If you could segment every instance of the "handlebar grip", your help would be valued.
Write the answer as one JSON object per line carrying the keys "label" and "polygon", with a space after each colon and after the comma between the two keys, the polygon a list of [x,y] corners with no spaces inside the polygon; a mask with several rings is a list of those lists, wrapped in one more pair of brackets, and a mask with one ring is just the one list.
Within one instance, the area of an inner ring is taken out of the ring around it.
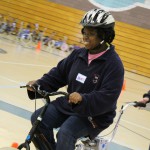
{"label": "handlebar grip", "polygon": [[36,83],[35,83],[31,85],[24,85],[19,87],[21,88],[25,88],[29,87],[36,91],[39,89],[37,88],[41,86]]}
{"label": "handlebar grip", "polygon": [[20,86],[20,88],[27,88],[27,85],[23,85],[25,86]]}
{"label": "handlebar grip", "polygon": [[144,103],[135,101],[135,103],[134,107],[146,107],[146,104]]}

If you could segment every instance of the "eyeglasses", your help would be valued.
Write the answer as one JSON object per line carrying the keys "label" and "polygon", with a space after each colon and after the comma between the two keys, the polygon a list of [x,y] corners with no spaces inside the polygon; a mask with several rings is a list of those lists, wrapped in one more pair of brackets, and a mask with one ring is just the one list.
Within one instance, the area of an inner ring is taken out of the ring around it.
{"label": "eyeglasses", "polygon": [[97,35],[97,33],[87,33],[83,32],[82,35],[88,37],[93,37]]}

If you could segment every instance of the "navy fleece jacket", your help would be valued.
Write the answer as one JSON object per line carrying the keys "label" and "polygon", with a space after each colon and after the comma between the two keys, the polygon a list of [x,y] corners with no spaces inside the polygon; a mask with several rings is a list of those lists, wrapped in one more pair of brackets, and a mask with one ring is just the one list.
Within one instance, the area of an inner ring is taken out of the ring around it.
{"label": "navy fleece jacket", "polygon": [[[41,88],[49,92],[56,91],[63,86],[68,85],[67,93],[77,92],[82,95],[82,101],[80,104],[76,104],[70,105],[65,97],[60,97],[51,103],[56,106],[57,109],[63,113],[71,115],[78,115],[82,117],[86,117],[91,116],[98,126],[102,128],[109,126],[113,121],[114,116],[115,118],[116,112],[115,113],[116,108],[117,100],[120,94],[122,88],[124,77],[124,68],[122,62],[117,54],[114,49],[114,46],[111,46],[109,50],[101,56],[94,60],[88,65],[88,51],[84,48],[78,50],[74,50],[68,57],[60,61],[57,66],[51,69],[48,73],[44,74],[42,78],[36,81],[41,85]],[[28,91],[29,96],[32,100],[34,97],[34,92]]]}

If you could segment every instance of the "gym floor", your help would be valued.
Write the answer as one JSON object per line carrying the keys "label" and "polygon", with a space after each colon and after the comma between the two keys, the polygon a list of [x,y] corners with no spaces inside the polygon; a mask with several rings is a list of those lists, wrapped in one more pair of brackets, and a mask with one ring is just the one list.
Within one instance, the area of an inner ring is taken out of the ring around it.
{"label": "gym floor", "polygon": [[[29,100],[26,91],[26,89],[20,88],[19,89],[20,85],[25,85],[28,81],[40,78],[43,74],[47,72],[61,60],[69,54],[69,52],[63,52],[59,50],[52,49],[38,52],[34,49],[24,47],[14,41],[6,39],[8,37],[2,38],[0,34],[0,66],[1,70],[0,75],[0,115],[1,113],[0,122],[0,148],[5,147],[10,147],[14,142],[19,143],[23,143],[31,127],[30,118],[31,114],[35,109],[35,102]],[[148,110],[144,110],[132,107],[130,107],[123,115],[116,135],[113,141],[112,145],[111,150],[148,150],[150,142],[150,113]],[[126,71],[125,74],[125,90],[121,94],[119,98],[118,103],[117,114],[118,114],[121,107],[125,102],[129,102],[139,100],[142,98],[143,93],[147,92],[150,88],[150,78],[145,77]],[[109,133],[114,127],[115,123],[101,134],[101,135],[105,135]],[[43,100],[37,100],[37,108],[38,108],[44,105]],[[66,90],[66,88],[62,88],[61,90]],[[117,117],[118,115],[116,115],[115,122]],[[109,138],[109,134],[107,137]]]}

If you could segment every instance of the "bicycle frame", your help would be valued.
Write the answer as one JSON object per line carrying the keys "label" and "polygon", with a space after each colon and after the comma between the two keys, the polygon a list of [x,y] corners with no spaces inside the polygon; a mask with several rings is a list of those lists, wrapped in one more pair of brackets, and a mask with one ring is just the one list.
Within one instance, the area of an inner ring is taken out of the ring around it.
{"label": "bicycle frame", "polygon": [[[20,145],[19,145],[18,149],[22,150],[20,149],[25,148],[27,149],[25,150],[30,150],[30,146],[29,145],[33,139],[35,135],[35,134],[37,131],[37,129],[39,125],[42,120],[43,117],[45,113],[49,103],[50,103],[50,99],[49,98],[48,96],[47,99],[48,100],[49,100],[49,101],[48,101],[47,102],[44,106],[40,114],[37,119],[34,123],[29,133],[26,138],[25,143],[23,143]],[[38,147],[39,146],[37,141],[33,141],[36,143],[37,149]],[[51,150],[50,146],[48,150]],[[48,148],[48,145],[47,146]]]}
{"label": "bicycle frame", "polygon": [[[52,96],[61,94],[65,96],[69,95],[68,94],[64,92],[59,91],[57,92],[49,93],[45,91],[41,91],[39,88],[40,88],[39,86],[37,91],[37,92],[43,96],[43,97],[46,101],[46,103],[43,108],[41,112],[34,123],[31,129],[26,138],[25,142],[19,145],[17,149],[21,150],[22,148],[26,148],[26,150],[30,150],[30,143],[33,142],[35,144],[36,148],[40,149],[41,150],[52,150],[52,147],[51,146],[44,136],[44,135],[37,133],[38,132],[37,130],[47,109],[49,104],[50,104],[50,100],[49,96]],[[41,144],[39,145],[38,143],[40,142]],[[41,145],[43,146],[40,146]]]}

